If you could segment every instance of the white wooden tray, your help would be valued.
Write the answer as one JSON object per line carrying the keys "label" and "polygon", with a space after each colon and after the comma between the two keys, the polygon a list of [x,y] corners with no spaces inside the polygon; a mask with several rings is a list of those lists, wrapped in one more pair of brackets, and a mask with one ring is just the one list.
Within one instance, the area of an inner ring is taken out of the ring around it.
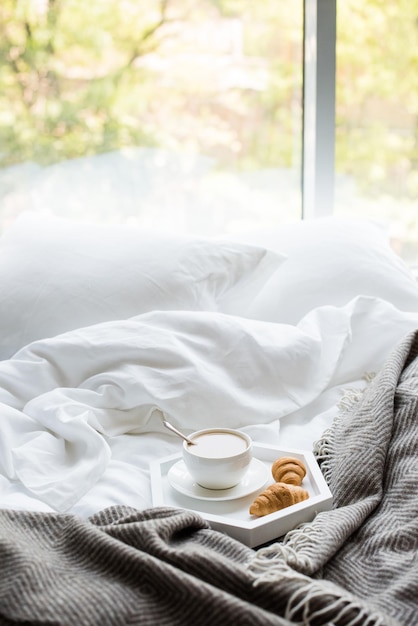
{"label": "white wooden tray", "polygon": [[[269,471],[274,460],[282,456],[292,456],[301,460],[305,465],[307,472],[302,485],[310,494],[309,499],[277,512],[258,518],[249,514],[249,508],[254,499],[263,489],[242,498],[225,501],[210,501],[197,499],[180,493],[169,484],[167,474],[171,466],[181,460],[181,453],[165,457],[150,464],[152,497],[154,506],[170,506],[195,511],[210,523],[211,527],[225,533],[250,547],[257,547],[280,537],[303,522],[312,521],[317,513],[332,508],[332,496],[313,454],[307,450],[287,449],[254,443],[254,457],[265,463]],[[265,485],[271,484],[274,480],[270,476]]]}

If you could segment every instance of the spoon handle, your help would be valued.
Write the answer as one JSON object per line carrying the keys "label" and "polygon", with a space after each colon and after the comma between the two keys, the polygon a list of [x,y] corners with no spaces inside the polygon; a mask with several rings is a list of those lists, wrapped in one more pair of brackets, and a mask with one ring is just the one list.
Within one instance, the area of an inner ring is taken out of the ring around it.
{"label": "spoon handle", "polygon": [[188,444],[195,445],[195,442],[194,442],[185,435],[179,431],[171,424],[167,421],[167,420],[163,419],[163,423],[165,427],[186,441]]}

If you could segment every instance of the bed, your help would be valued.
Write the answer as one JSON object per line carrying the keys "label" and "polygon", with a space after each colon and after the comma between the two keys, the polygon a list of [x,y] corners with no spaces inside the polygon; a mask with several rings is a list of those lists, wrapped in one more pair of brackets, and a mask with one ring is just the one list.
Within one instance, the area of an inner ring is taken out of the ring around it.
{"label": "bed", "polygon": [[[22,215],[1,235],[0,368],[1,435],[0,440],[0,624],[120,625],[125,624],[212,624],[417,625],[418,561],[418,281],[391,249],[386,225],[367,220],[323,218],[220,239],[147,233],[131,225],[106,225],[71,221],[44,213]],[[185,433],[214,425],[242,429],[260,446],[309,452],[332,495],[331,505],[268,541],[252,546],[215,527],[197,507],[154,501],[151,474],[157,460],[178,456],[182,442],[162,425],[164,417]]]}

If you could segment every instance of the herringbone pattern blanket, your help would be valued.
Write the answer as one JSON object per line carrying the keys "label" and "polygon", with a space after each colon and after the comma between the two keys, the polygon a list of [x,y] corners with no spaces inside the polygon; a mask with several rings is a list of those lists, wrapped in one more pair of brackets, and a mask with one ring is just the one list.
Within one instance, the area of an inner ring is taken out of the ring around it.
{"label": "herringbone pattern blanket", "polygon": [[[334,510],[318,514],[313,522],[288,533],[283,543],[259,551],[252,564],[252,569],[262,580],[277,584],[284,576],[296,580],[294,572],[300,572],[300,593],[296,592],[288,607],[288,615],[299,604],[298,616],[310,614],[309,599],[322,595],[324,580],[334,583],[365,602],[367,609],[363,615],[360,610],[357,620],[340,621],[334,617],[332,623],[345,624],[393,623],[414,626],[418,625],[418,332],[407,336],[388,359],[384,367],[365,393],[364,398],[347,414],[341,415],[317,445],[316,454],[334,497]],[[375,622],[371,615],[373,609],[384,614]],[[300,623],[330,623],[326,621],[313,622],[304,620]],[[343,609],[343,602],[335,601],[338,608]]]}
{"label": "herringbone pattern blanket", "polygon": [[318,458],[334,495],[335,509],[318,515],[314,521],[288,534],[284,540],[256,552],[213,530],[195,513],[169,509],[151,509],[143,512],[120,506],[105,510],[85,522],[73,515],[0,510],[0,624],[46,624],[79,626],[163,625],[313,625],[391,625],[414,626],[417,622],[418,573],[418,357],[418,333],[408,336],[391,357],[351,414],[341,416],[317,447]]}

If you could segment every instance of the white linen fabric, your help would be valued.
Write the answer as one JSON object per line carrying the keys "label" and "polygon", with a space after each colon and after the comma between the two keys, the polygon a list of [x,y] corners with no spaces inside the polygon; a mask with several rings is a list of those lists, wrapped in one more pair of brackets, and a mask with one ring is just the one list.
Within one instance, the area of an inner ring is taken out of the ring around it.
{"label": "white linen fabric", "polygon": [[179,440],[167,434],[160,419],[163,412],[177,426],[187,432],[207,426],[226,426],[245,429],[257,440],[263,440],[263,431],[271,444],[297,448],[310,448],[314,437],[320,436],[330,422],[343,385],[360,384],[366,369],[377,371],[390,351],[403,335],[418,326],[418,314],[402,312],[383,300],[359,297],[344,307],[323,307],[313,311],[296,326],[256,321],[216,312],[152,312],[125,320],[94,325],[35,342],[22,349],[12,358],[0,363],[0,473],[4,491],[3,506],[16,505],[16,492],[21,493],[25,508],[69,510],[84,514],[121,501],[137,507],[150,505],[148,461],[179,449]]}
{"label": "white linen fabric", "polygon": [[0,239],[0,359],[9,358],[20,348],[35,340],[49,337],[84,326],[117,319],[124,319],[152,310],[218,310],[225,306],[232,312],[245,311],[268,278],[284,259],[284,255],[253,245],[191,237],[172,237],[142,230],[129,225],[107,225],[72,221],[52,216],[27,213],[19,217]]}
{"label": "white linen fabric", "polygon": [[403,311],[418,311],[418,284],[409,268],[391,248],[388,231],[384,224],[372,220],[326,217],[279,225],[267,231],[257,231],[240,237],[240,241],[250,242],[287,254],[287,261],[279,267],[256,296],[247,314],[251,318],[283,323],[296,324],[312,309],[325,305],[344,306],[353,298],[360,295],[380,298],[388,301]]}
{"label": "white linen fabric", "polygon": [[2,508],[69,511],[85,517],[116,503],[143,509],[151,505],[149,462],[180,451],[182,442],[163,428],[162,413],[186,433],[207,426],[229,426],[247,431],[255,441],[288,448],[310,449],[334,418],[345,393],[362,393],[370,376],[378,372],[403,336],[418,327],[418,286],[404,264],[390,249],[387,234],[381,226],[361,220],[324,219],[283,226],[265,233],[252,233],[248,243],[163,237],[127,226],[99,226],[36,215],[22,217],[0,240],[0,485]]}
{"label": "white linen fabric", "polygon": [[235,428],[271,422],[309,403],[325,389],[334,372],[348,334],[348,318],[343,312],[323,310],[319,316],[313,315],[297,327],[260,323],[215,312],[153,312],[127,320],[96,325],[33,343],[20,351],[12,359],[0,363],[0,397],[3,427],[0,448],[0,468],[12,480],[18,479],[34,494],[58,510],[67,510],[92,486],[103,473],[110,459],[110,449],[105,439],[128,433],[157,432],[163,430],[156,409],[184,431],[219,425]]}

